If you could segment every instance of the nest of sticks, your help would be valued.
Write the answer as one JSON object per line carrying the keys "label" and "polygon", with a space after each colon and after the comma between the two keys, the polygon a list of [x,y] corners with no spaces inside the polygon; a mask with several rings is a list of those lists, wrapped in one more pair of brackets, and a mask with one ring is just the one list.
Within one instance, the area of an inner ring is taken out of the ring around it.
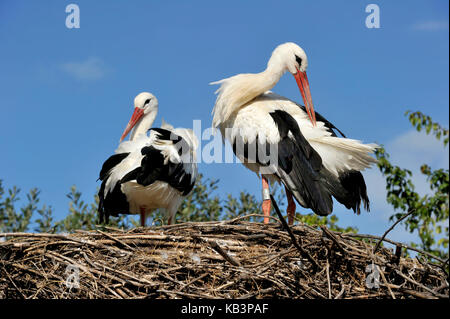
{"label": "nest of sticks", "polygon": [[[95,231],[78,231],[72,234],[22,233],[0,234],[5,240],[0,243],[0,298],[299,298],[347,299],[384,298],[402,299],[409,298],[449,298],[448,269],[447,261],[420,254],[414,258],[403,257],[405,250],[415,248],[371,235],[345,234],[331,231],[325,227],[315,228],[305,225],[298,225],[288,228],[283,218],[267,225],[248,221],[246,216],[227,221],[192,223],[134,229],[127,231],[109,228],[100,228]],[[384,248],[381,242],[394,243],[393,249]]]}

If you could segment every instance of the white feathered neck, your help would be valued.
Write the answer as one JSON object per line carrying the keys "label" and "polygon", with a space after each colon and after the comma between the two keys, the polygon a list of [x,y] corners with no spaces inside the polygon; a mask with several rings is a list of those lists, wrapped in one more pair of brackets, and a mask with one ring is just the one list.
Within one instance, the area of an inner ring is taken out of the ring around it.
{"label": "white feathered neck", "polygon": [[[266,70],[260,73],[253,74],[249,73],[245,74],[240,74],[218,81],[209,84],[220,84],[219,89],[214,93],[218,94],[214,108],[212,112],[213,116],[213,127],[217,127],[226,122],[232,114],[260,95],[272,89],[287,71],[295,75],[298,67],[302,72],[306,71],[308,61],[304,50],[294,43],[288,42],[278,46],[272,53],[271,57],[268,62]],[[295,57],[299,57],[302,61],[300,66]]]}

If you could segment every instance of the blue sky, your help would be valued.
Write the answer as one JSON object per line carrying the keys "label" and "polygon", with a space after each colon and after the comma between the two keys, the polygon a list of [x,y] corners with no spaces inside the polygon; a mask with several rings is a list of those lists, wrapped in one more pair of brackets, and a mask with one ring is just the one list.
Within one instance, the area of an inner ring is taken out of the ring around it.
{"label": "blue sky", "polygon": [[[330,120],[349,137],[384,144],[396,164],[416,170],[422,162],[448,167],[448,149],[444,153],[439,143],[423,134],[415,134],[403,114],[407,110],[421,110],[448,128],[449,112],[449,83],[448,1],[277,1],[1,1],[0,6],[0,177],[6,186],[18,185],[25,192],[34,187],[41,188],[41,201],[52,206],[58,219],[63,218],[67,211],[69,187],[74,184],[82,191],[86,201],[90,201],[99,185],[96,181],[101,164],[115,149],[121,134],[132,113],[132,100],[141,91],[153,92],[160,101],[160,111],[155,124],[159,125],[162,118],[175,126],[191,127],[194,119],[201,119],[203,128],[210,126],[215,87],[207,83],[240,73],[259,72],[264,69],[272,51],[278,44],[289,41],[295,42],[305,49],[309,59],[308,75],[316,110]],[[389,225],[388,218],[390,211],[384,200],[384,183],[377,169],[365,173],[373,208],[371,214],[355,216],[338,204],[334,210],[343,225],[356,225],[364,233],[381,234]],[[220,179],[220,195],[246,190],[260,198],[260,180],[239,164],[200,164],[200,171],[207,177]],[[294,100],[302,101],[293,77],[287,73],[273,90]],[[381,29],[365,28],[365,6],[374,2],[380,7]],[[68,29],[65,25],[66,16],[65,7],[72,2],[80,7],[80,29]],[[418,188],[426,192],[425,181],[417,178]],[[404,232],[399,231],[392,235],[406,239]]]}

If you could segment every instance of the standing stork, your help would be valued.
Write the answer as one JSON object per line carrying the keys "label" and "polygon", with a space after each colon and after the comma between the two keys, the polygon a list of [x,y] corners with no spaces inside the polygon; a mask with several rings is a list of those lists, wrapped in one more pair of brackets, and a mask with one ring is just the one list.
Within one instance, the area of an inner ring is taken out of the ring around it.
{"label": "standing stork", "polygon": [[[262,177],[264,222],[268,224],[271,206],[269,184],[276,181],[284,184],[288,203],[287,211],[289,224],[293,224],[296,206],[293,197],[303,207],[312,209],[316,214],[323,216],[329,215],[334,207],[332,197],[359,215],[362,200],[365,209],[369,212],[369,201],[363,176],[360,172],[377,161],[370,155],[378,145],[372,144],[364,144],[357,140],[349,139],[331,123],[318,113],[315,113],[306,72],[308,61],[304,50],[294,43],[289,42],[280,45],[274,50],[265,71],[255,74],[240,74],[212,83],[220,85],[213,112],[213,128],[219,128],[223,136],[230,142],[236,155],[245,166]],[[294,76],[306,107],[300,105],[286,98],[268,91],[273,88],[285,72],[289,72]],[[337,137],[335,130],[343,136]]]}
{"label": "standing stork", "polygon": [[[99,178],[102,182],[99,192],[99,208],[100,222],[108,221],[110,215],[116,216],[120,213],[125,214],[140,214],[141,225],[145,226],[146,217],[154,210],[160,208],[165,209],[168,224],[173,224],[176,213],[184,197],[188,195],[193,188],[197,175],[196,150],[199,142],[191,129],[175,128],[163,121],[161,128],[151,128],[158,112],[158,101],[151,93],[143,92],[136,96],[134,103],[134,112],[120,139],[120,144],[113,155],[105,161],[100,172]],[[133,130],[129,141],[122,142],[131,130]]]}

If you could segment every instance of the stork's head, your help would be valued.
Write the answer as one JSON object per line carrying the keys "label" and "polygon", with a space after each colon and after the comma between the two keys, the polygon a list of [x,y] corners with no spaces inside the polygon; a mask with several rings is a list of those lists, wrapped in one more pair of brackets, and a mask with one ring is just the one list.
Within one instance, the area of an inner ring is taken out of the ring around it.
{"label": "stork's head", "polygon": [[307,56],[303,49],[296,44],[291,42],[287,42],[276,47],[268,63],[268,68],[274,68],[279,69],[285,72],[288,71],[293,74],[296,74],[298,70],[305,72],[307,68],[308,64]]}
{"label": "stork's head", "polygon": [[283,73],[289,71],[295,78],[300,91],[311,122],[315,125],[316,119],[309,86],[309,82],[306,74],[306,70],[308,66],[308,60],[305,52],[301,47],[296,44],[291,42],[287,42],[278,46],[273,52],[268,64],[268,69]]}
{"label": "stork's head", "polygon": [[134,112],[123,133],[120,140],[121,142],[125,138],[135,125],[145,117],[150,114],[154,115],[153,120],[158,110],[158,101],[156,97],[152,94],[147,92],[142,92],[135,97],[134,102]]}

